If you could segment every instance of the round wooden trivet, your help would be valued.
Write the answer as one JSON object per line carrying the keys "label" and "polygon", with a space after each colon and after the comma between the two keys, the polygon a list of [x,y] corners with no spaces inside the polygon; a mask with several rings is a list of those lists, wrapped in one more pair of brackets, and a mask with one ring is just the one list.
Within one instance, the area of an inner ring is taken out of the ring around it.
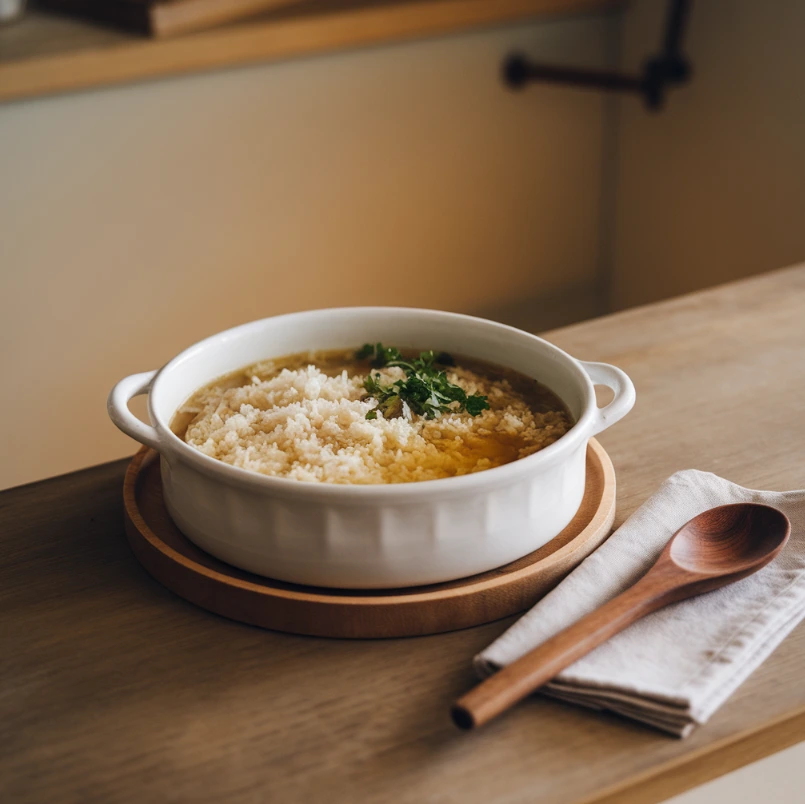
{"label": "round wooden trivet", "polygon": [[169,589],[194,604],[234,620],[271,629],[307,635],[346,638],[372,638],[414,636],[456,630],[496,620],[528,609],[608,537],[615,514],[615,475],[609,456],[594,438],[588,445],[586,490],[582,504],[573,521],[551,542],[528,556],[493,571],[452,582],[400,590],[339,590],[299,586],[254,575],[230,566],[205,553],[188,540],[172,522],[164,505],[158,455],[145,447],[133,458],[125,477],[124,492],[127,537],[136,556],[150,574]]}

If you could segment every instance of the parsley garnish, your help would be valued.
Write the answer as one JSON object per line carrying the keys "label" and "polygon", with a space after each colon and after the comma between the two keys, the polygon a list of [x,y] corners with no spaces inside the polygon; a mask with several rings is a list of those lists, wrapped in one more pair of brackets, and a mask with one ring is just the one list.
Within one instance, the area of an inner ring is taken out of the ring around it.
{"label": "parsley garnish", "polygon": [[360,360],[372,357],[370,365],[375,368],[381,368],[395,361],[402,361],[402,356],[399,350],[393,347],[385,347],[380,343],[372,345],[367,343],[360,349],[356,353],[356,358]]}
{"label": "parsley garnish", "polygon": [[446,412],[458,412],[465,411],[474,417],[490,407],[487,397],[479,394],[469,395],[459,386],[450,383],[445,372],[438,367],[455,365],[453,358],[446,353],[437,354],[432,351],[423,351],[417,358],[405,360],[398,349],[377,344],[366,344],[356,352],[356,359],[370,359],[371,367],[376,368],[396,366],[403,369],[406,376],[390,385],[383,385],[379,374],[369,374],[364,383],[367,394],[378,401],[377,407],[367,413],[366,419],[375,419],[379,409],[387,419],[402,416],[409,417],[413,413],[429,419],[437,418]]}

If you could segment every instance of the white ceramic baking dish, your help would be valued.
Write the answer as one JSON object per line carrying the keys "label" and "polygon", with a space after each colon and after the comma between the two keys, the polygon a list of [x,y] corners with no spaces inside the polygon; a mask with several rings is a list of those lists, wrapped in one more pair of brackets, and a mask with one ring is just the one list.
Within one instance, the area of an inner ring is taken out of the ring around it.
{"label": "white ceramic baking dish", "polygon": [[[624,416],[635,403],[632,381],[619,369],[606,364],[580,362],[539,337],[491,321],[433,310],[367,307],[326,309],[262,319],[215,335],[188,348],[161,369],[127,377],[114,386],[108,401],[109,416],[122,431],[160,453],[165,503],[177,526],[197,545],[225,562],[255,573],[294,583],[341,588],[396,588],[442,582],[490,570],[529,554],[557,535],[571,520],[584,497],[586,441]],[[547,385],[565,401],[576,422],[568,433],[541,452],[500,467],[460,477],[395,485],[334,485],[265,476],[222,463],[191,448],[169,429],[174,412],[199,387],[229,372],[261,360],[309,350],[349,348],[376,341],[418,349],[435,349],[471,356],[508,366]],[[149,426],[127,409],[130,398],[148,392]],[[615,397],[603,408],[597,406],[593,384],[610,386]]]}

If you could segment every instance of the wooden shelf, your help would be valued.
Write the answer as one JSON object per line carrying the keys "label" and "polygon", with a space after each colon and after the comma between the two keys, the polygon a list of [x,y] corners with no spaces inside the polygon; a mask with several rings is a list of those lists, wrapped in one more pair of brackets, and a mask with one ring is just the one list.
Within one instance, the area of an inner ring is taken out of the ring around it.
{"label": "wooden shelf", "polygon": [[153,40],[76,19],[58,16],[31,7],[19,22],[0,28],[0,102],[178,74],[440,35],[545,16],[608,10],[620,4],[615,0],[371,0],[313,0],[302,5],[267,13],[244,22],[174,39]]}

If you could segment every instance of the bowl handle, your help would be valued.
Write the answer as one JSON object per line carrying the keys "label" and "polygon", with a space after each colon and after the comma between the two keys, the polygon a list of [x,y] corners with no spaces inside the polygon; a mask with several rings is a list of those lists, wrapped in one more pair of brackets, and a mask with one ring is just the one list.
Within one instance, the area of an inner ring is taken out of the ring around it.
{"label": "bowl handle", "polygon": [[128,402],[134,397],[148,392],[157,371],[156,370],[128,376],[116,384],[109,395],[107,403],[108,414],[116,426],[125,433],[139,442],[158,450],[160,446],[160,439],[157,431],[154,427],[147,425],[135,416],[128,408]]}
{"label": "bowl handle", "polygon": [[594,385],[603,385],[613,390],[614,396],[611,402],[597,410],[597,416],[593,421],[592,436],[596,435],[621,419],[631,410],[635,402],[636,396],[634,386],[627,374],[617,367],[605,363],[578,361],[591,380]]}

